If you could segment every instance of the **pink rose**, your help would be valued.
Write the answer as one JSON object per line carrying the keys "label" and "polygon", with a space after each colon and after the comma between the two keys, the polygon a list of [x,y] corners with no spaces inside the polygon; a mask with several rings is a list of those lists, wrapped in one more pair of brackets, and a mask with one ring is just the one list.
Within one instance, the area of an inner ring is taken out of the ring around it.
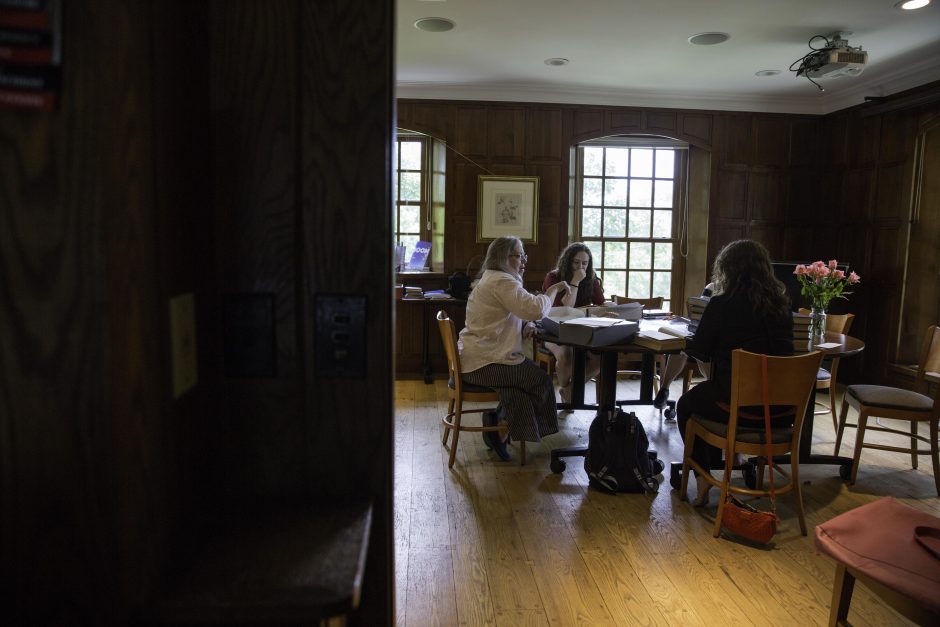
{"label": "pink rose", "polygon": [[836,269],[832,270],[832,277],[837,280],[842,280],[845,276],[843,271],[841,270]]}
{"label": "pink rose", "polygon": [[828,262],[828,266],[830,270],[834,270],[836,269],[838,264],[837,260],[833,259]]}
{"label": "pink rose", "polygon": [[849,275],[848,278],[848,282],[851,284],[855,284],[860,282],[860,276],[855,273],[853,270]]}
{"label": "pink rose", "polygon": [[795,267],[794,274],[799,275],[804,275],[807,273],[807,269],[805,265],[801,264],[799,264]]}

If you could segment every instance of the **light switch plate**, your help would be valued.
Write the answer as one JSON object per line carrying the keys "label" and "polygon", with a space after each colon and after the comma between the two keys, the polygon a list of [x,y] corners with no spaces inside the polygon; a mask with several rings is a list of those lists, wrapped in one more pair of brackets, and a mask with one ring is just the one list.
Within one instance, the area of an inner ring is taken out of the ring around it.
{"label": "light switch plate", "polygon": [[196,385],[198,380],[196,348],[194,298],[192,293],[184,293],[171,298],[169,304],[172,375],[173,399],[178,399],[187,391]]}

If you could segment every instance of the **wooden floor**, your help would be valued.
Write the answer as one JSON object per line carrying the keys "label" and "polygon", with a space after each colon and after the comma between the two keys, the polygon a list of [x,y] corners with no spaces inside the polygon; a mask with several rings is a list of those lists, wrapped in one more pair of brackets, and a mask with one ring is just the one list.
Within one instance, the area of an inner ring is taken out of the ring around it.
{"label": "wooden floor", "polygon": [[[717,495],[712,490],[712,506],[699,510],[680,500],[668,481],[669,461],[680,460],[682,447],[675,422],[664,422],[651,406],[636,409],[667,470],[655,497],[636,494],[607,495],[588,488],[583,467],[576,458],[560,476],[549,471],[549,449],[586,442],[591,412],[562,413],[559,433],[527,447],[527,465],[519,467],[517,447],[511,446],[514,462],[501,462],[485,447],[479,434],[466,434],[460,439],[455,467],[449,471],[440,422],[446,407],[446,382],[397,381],[396,390],[395,451],[395,552],[398,626],[451,625],[823,625],[827,623],[834,570],[833,562],[814,551],[812,526],[887,494],[935,516],[940,514],[929,457],[920,457],[920,470],[911,470],[909,456],[865,449],[857,484],[849,489],[832,466],[801,466],[809,536],[801,537],[789,494],[778,500],[782,523],[771,549],[752,548],[711,535]],[[854,625],[903,625],[908,623],[858,584],[849,618]],[[830,453],[835,441],[830,417],[818,416],[813,451]],[[637,397],[637,382],[621,381],[618,398]],[[842,453],[850,454],[855,429],[848,430]]]}

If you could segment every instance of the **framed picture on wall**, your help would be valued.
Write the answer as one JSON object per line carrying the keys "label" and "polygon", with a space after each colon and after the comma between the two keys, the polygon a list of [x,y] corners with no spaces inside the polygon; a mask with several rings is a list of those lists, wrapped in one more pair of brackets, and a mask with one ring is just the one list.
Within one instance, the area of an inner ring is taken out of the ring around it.
{"label": "framed picture on wall", "polygon": [[478,179],[478,195],[477,242],[488,242],[502,236],[516,236],[526,243],[537,243],[537,228],[539,177],[488,176],[480,175]]}

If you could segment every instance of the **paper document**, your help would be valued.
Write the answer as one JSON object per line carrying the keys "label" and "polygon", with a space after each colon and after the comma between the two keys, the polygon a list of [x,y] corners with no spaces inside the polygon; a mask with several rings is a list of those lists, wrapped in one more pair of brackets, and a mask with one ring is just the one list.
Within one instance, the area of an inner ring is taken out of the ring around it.
{"label": "paper document", "polygon": [[687,324],[677,324],[675,325],[669,325],[658,327],[660,332],[669,334],[675,336],[685,338],[694,335],[694,333],[688,330]]}
{"label": "paper document", "polygon": [[823,343],[815,345],[815,347],[825,349],[835,348],[841,346],[841,344],[836,342],[826,342],[828,343]]}
{"label": "paper document", "polygon": [[624,321],[616,318],[594,317],[582,317],[580,318],[566,319],[563,324],[574,324],[592,327],[607,327],[624,323]]}

